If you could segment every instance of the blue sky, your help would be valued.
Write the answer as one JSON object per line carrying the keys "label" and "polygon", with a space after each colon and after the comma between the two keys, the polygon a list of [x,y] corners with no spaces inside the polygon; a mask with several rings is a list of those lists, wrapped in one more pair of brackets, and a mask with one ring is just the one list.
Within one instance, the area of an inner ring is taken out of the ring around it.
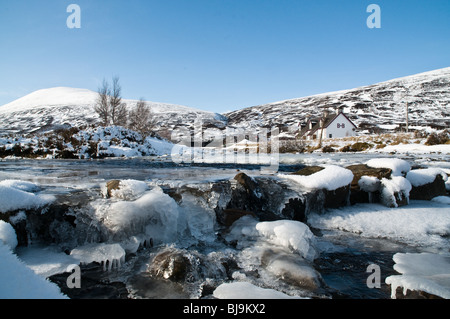
{"label": "blue sky", "polygon": [[[142,97],[147,100],[185,105],[219,113],[255,105],[367,85],[399,77],[450,66],[450,0],[444,0],[307,0],[107,0],[0,0],[0,106],[38,89],[60,86],[84,88],[96,91],[102,80],[116,75],[120,77],[124,98],[137,99]],[[69,29],[66,24],[67,16],[66,8],[73,2],[81,7],[81,29]],[[368,4],[379,4],[381,11],[381,29],[369,29],[366,24]]]}

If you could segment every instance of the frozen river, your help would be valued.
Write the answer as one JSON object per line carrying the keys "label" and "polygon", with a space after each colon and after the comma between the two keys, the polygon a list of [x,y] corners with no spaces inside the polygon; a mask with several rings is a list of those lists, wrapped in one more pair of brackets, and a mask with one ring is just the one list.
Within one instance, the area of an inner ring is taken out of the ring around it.
{"label": "frozen river", "polygon": [[[82,278],[88,278],[95,289],[74,291],[64,290],[72,298],[112,298],[128,296],[134,298],[212,298],[215,289],[222,283],[246,281],[257,287],[264,287],[291,296],[329,298],[391,298],[391,291],[385,283],[386,277],[396,274],[393,256],[399,253],[420,253],[449,254],[450,206],[444,203],[415,201],[397,211],[377,204],[362,204],[327,211],[324,215],[312,215],[308,225],[314,240],[298,246],[292,246],[292,240],[296,242],[304,240],[295,232],[290,239],[291,243],[287,246],[275,231],[275,226],[257,224],[257,220],[249,218],[246,223],[235,225],[224,234],[219,230],[213,213],[197,202],[195,196],[177,207],[174,200],[162,193],[158,193],[154,188],[160,186],[176,188],[188,185],[209,185],[215,181],[230,180],[241,171],[252,177],[265,176],[264,165],[250,164],[175,164],[168,158],[149,157],[136,159],[108,159],[95,161],[79,160],[0,160],[0,181],[13,180],[32,182],[40,187],[39,194],[56,196],[56,200],[79,196],[76,213],[96,217],[121,209],[134,218],[141,213],[139,205],[167,205],[166,212],[158,211],[160,218],[153,221],[154,232],[171,227],[163,221],[176,220],[178,228],[165,240],[149,244],[148,240],[138,249],[131,249],[121,261],[121,266],[106,272],[91,266],[83,267]],[[66,257],[74,257],[60,243],[46,246],[37,243],[28,247],[18,247],[17,254],[37,273],[49,277],[64,289],[66,275],[61,274],[61,268],[71,261]],[[380,154],[299,154],[295,155],[279,155],[278,173],[294,172],[308,165],[332,165],[345,166],[366,162]],[[103,197],[104,185],[111,180],[129,180],[143,182],[149,187],[138,197],[109,204]],[[156,276],[152,271],[156,256],[168,252],[188,264],[182,279],[170,280]],[[429,167],[440,168],[448,173],[450,156],[441,154],[411,155],[405,154],[398,157],[408,161],[412,167]],[[371,288],[367,285],[368,265],[379,265],[381,272],[381,288]],[[288,277],[299,270],[312,284],[298,284],[298,279]],[[316,253],[314,259],[304,256],[306,247],[312,246]],[[113,239],[125,247],[122,236],[108,237],[108,244],[113,244]],[[279,225],[288,232],[299,225],[287,224]],[[411,223],[423,223],[424,227],[411,227]],[[122,219],[120,231],[128,232]],[[399,228],[387,227],[394,222]],[[89,234],[91,240],[96,236]]]}

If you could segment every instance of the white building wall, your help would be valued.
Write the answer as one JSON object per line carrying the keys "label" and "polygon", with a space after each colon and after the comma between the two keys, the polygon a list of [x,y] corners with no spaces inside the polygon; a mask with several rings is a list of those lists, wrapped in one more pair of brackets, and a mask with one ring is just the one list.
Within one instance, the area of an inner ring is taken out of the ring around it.
{"label": "white building wall", "polygon": [[[333,138],[338,138],[354,136],[357,134],[354,130],[354,126],[352,124],[344,115],[340,114],[324,131],[322,137],[324,139],[330,138],[330,134],[332,139]],[[320,136],[320,131],[319,134]]]}

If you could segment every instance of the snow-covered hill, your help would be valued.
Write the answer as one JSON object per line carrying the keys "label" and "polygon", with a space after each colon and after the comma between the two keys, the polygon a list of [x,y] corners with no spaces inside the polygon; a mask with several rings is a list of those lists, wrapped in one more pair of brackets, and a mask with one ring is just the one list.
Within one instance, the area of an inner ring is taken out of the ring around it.
{"label": "snow-covered hill", "polygon": [[[52,88],[39,90],[0,107],[0,134],[25,134],[51,131],[58,128],[77,127],[98,123],[100,119],[93,109],[97,98],[97,93],[90,90],[84,89],[61,87]],[[212,126],[224,127],[224,117],[218,114],[184,106],[163,103],[147,102],[155,116],[155,130],[164,137],[169,138],[172,130],[181,127],[192,128],[196,119],[202,119],[203,123],[207,123]],[[129,109],[134,108],[138,100],[124,100]]]}
{"label": "snow-covered hill", "polygon": [[[203,133],[202,137],[219,134],[227,127],[241,128],[248,132],[253,132],[262,127],[271,128],[278,126],[284,131],[294,131],[309,117],[316,117],[322,114],[324,108],[332,109],[341,108],[363,132],[378,132],[384,130],[394,130],[405,126],[406,110],[406,102],[408,102],[410,128],[430,128],[442,129],[450,127],[450,67],[353,89],[327,93],[251,107],[224,114],[219,114],[179,105],[152,102],[148,102],[155,116],[154,130],[162,137],[178,142],[186,130],[198,129],[198,123],[202,123]],[[93,108],[96,102],[97,93],[86,89],[58,87],[40,90],[0,107],[0,135],[17,134],[34,134],[72,126],[79,127],[99,123],[99,119]],[[124,100],[130,109],[136,105],[137,100]]]}
{"label": "snow-covered hill", "polygon": [[270,127],[276,125],[288,127],[296,127],[308,117],[316,117],[320,115],[324,108],[334,109],[341,108],[362,130],[367,129],[375,131],[382,129],[392,129],[405,125],[406,111],[406,102],[408,102],[410,127],[430,127],[442,129],[450,127],[450,67],[379,83],[354,89],[327,93],[251,107],[225,114],[229,120],[229,125],[240,127]]}

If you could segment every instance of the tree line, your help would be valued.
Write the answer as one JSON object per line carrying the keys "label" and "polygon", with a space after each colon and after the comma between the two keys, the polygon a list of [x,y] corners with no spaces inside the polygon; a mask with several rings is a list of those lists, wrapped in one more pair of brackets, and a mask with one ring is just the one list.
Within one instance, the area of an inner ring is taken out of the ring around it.
{"label": "tree line", "polygon": [[138,132],[145,137],[151,134],[154,118],[152,110],[142,98],[139,100],[134,108],[128,110],[127,104],[122,101],[121,93],[122,89],[119,81],[119,77],[112,77],[112,81],[111,85],[105,78],[103,81],[97,92],[98,94],[96,103],[94,107],[95,112],[100,116],[102,126],[108,126],[113,125],[126,127]]}

